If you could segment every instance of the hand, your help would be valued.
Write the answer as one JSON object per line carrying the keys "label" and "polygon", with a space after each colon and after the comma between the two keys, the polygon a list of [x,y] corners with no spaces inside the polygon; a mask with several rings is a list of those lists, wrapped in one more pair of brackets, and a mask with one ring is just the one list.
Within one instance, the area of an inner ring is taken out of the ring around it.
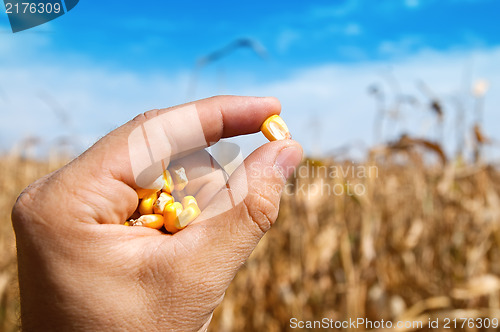
{"label": "hand", "polygon": [[[143,227],[128,227],[121,225],[136,210],[138,203],[133,167],[135,155],[130,155],[129,137],[133,130],[150,120],[163,121],[160,115],[177,110],[184,106],[151,111],[141,115],[105,136],[86,152],[64,167],[30,185],[20,196],[13,209],[12,218],[17,242],[23,331],[191,331],[206,330],[214,310],[221,301],[229,284],[264,234],[277,218],[280,194],[287,178],[301,159],[302,151],[299,144],[291,140],[271,142],[259,148],[245,160],[244,167],[252,172],[242,172],[241,167],[230,176],[231,189],[221,189],[209,202],[197,221],[174,235]],[[267,117],[280,112],[280,103],[274,98],[220,96],[193,103],[203,130],[205,142],[217,142],[220,138],[256,132]],[[242,202],[220,214],[214,213],[229,190],[236,197],[242,188],[241,183],[246,183],[247,195],[240,195]],[[183,142],[176,137],[170,137],[173,151]],[[184,126],[189,127],[195,119],[188,119]]]}

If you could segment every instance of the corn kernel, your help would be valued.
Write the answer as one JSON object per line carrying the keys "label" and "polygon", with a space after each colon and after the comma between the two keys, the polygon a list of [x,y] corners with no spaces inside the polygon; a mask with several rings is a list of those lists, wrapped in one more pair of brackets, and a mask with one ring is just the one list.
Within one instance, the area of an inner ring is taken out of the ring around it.
{"label": "corn kernel", "polygon": [[164,188],[165,184],[164,174],[162,173],[150,184],[145,188],[136,189],[138,190],[137,191],[139,198],[143,198],[148,195],[154,192],[158,192]]}
{"label": "corn kernel", "polygon": [[166,169],[163,173],[163,180],[164,182],[162,190],[163,191],[169,194],[171,194],[174,189],[174,183],[171,175],[169,171],[167,170]]}
{"label": "corn kernel", "polygon": [[182,200],[182,205],[185,210],[190,204],[194,204],[198,205],[196,200],[195,197],[191,196],[185,196]]}
{"label": "corn kernel", "polygon": [[201,212],[197,204],[192,203],[183,210],[176,220],[175,225],[176,228],[180,230],[184,228],[189,224],[196,219]]}
{"label": "corn kernel", "polygon": [[169,204],[174,202],[174,198],[169,194],[164,192],[163,191],[155,202],[153,206],[153,212],[156,214],[163,214],[165,207]]}
{"label": "corn kernel", "polygon": [[277,140],[290,139],[291,137],[289,130],[287,126],[283,120],[279,115],[273,115],[265,120],[261,127],[262,132],[268,140],[273,141]]}
{"label": "corn kernel", "polygon": [[147,196],[157,192],[159,190],[153,189],[147,189],[140,188],[136,189],[136,190],[139,199],[142,199]]}
{"label": "corn kernel", "polygon": [[146,215],[143,215],[137,219],[129,221],[130,226],[142,226],[150,228],[158,229],[162,228],[162,227],[164,223],[164,217],[160,214],[150,214]]}
{"label": "corn kernel", "polygon": [[183,209],[182,205],[178,202],[174,202],[174,203],[169,204],[165,207],[163,215],[164,217],[164,225],[167,231],[171,233],[175,233],[179,230],[178,229],[175,225],[178,218],[181,213],[182,213]]}
{"label": "corn kernel", "polygon": [[177,166],[172,168],[171,167],[171,172],[174,184],[174,189],[178,191],[182,190],[187,186],[188,182],[187,176],[184,167]]}
{"label": "corn kernel", "polygon": [[153,207],[157,198],[157,193],[155,192],[152,194],[148,195],[143,198],[139,204],[139,211],[141,215],[145,215],[152,214],[153,212]]}

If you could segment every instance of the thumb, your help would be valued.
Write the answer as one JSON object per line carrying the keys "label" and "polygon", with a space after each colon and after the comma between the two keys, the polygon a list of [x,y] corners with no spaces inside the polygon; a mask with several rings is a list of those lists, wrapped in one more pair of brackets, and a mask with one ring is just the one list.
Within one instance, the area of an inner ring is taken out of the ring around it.
{"label": "thumb", "polygon": [[[217,261],[225,268],[229,268],[235,272],[249,256],[262,236],[267,232],[277,219],[280,197],[286,183],[286,179],[292,174],[302,157],[302,148],[298,143],[292,140],[285,140],[271,142],[261,147],[249,156],[245,161],[230,177],[227,188],[220,191],[199,217],[194,225],[184,231],[201,232],[199,238],[205,238],[198,244],[208,247],[200,250],[204,254],[202,259],[209,265],[209,269],[218,268]],[[234,208],[226,209],[230,201]]]}
{"label": "thumb", "polygon": [[[236,207],[235,212],[238,214],[232,222],[239,222],[247,225],[250,231],[255,228],[257,238],[260,239],[271,227],[277,219],[281,194],[286,184],[288,177],[292,174],[302,158],[302,148],[296,141],[281,141],[270,143],[258,150],[245,161],[245,175],[242,167],[229,179],[229,186],[233,196],[233,200],[242,199],[242,204]],[[249,191],[245,194],[245,185]],[[246,182],[243,180],[246,175]]]}

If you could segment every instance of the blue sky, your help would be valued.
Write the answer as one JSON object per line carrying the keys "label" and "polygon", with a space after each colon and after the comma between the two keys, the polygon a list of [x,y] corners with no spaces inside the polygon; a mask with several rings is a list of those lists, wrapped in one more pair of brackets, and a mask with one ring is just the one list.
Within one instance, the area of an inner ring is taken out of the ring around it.
{"label": "blue sky", "polygon": [[[155,107],[164,107],[185,102],[191,73],[197,59],[226,45],[236,38],[248,37],[258,41],[270,55],[264,61],[248,49],[241,49],[200,71],[195,97],[199,98],[221,93],[276,95],[282,100],[285,118],[310,153],[314,152],[313,139],[305,123],[320,123],[321,153],[355,142],[372,143],[372,121],[374,104],[365,91],[372,82],[388,85],[388,75],[396,76],[405,93],[416,94],[424,101],[425,97],[415,89],[415,82],[423,78],[444,100],[458,93],[467,74],[471,85],[477,78],[486,78],[490,84],[490,94],[495,98],[500,81],[497,59],[500,47],[500,28],[495,21],[500,11],[500,2],[493,0],[386,0],[300,1],[204,2],[180,1],[116,2],[94,2],[82,0],[71,12],[47,24],[16,34],[10,32],[6,14],[0,14],[0,97],[0,103],[2,148],[10,147],[26,136],[39,136],[50,144],[58,137],[75,133],[81,136],[85,146],[137,113]],[[393,138],[402,131],[411,131],[409,124],[422,121],[418,135],[432,134],[432,119],[421,115],[416,120],[410,116],[395,125],[390,123],[384,138]],[[71,119],[71,132],[63,128],[53,108],[65,110]],[[497,120],[491,100],[485,104],[486,114]],[[22,130],[13,132],[11,122],[22,123]],[[488,123],[490,132],[496,132],[493,121]],[[453,137],[451,124],[446,132]],[[464,99],[466,106],[473,101]]]}
{"label": "blue sky", "polygon": [[[312,65],[324,62],[353,62],[388,59],[429,48],[436,50],[452,50],[485,47],[500,44],[500,36],[497,22],[500,3],[494,0],[393,0],[371,1],[355,0],[296,2],[271,1],[234,2],[152,1],[139,5],[129,2],[123,2],[118,6],[112,2],[102,2],[97,7],[94,2],[81,0],[75,11],[52,22],[49,27],[41,26],[27,33],[49,33],[54,42],[52,47],[37,55],[46,60],[58,61],[67,56],[79,56],[111,66],[154,71],[161,70],[169,71],[192,66],[198,57],[226,44],[233,39],[245,36],[257,39],[267,48],[276,64],[277,73],[284,72],[291,67]],[[260,63],[244,52],[227,60],[228,64],[250,63],[252,69],[259,71]],[[383,43],[393,43],[399,49],[381,48]],[[2,20],[6,22],[6,16],[2,15]]]}
{"label": "blue sky", "polygon": [[460,49],[500,44],[497,21],[500,4],[494,0],[411,0],[355,1],[351,0],[335,1],[297,2],[267,1],[237,2],[149,1],[144,5],[139,6],[131,2],[123,2],[118,6],[112,2],[103,2],[97,7],[93,2],[82,0],[75,11],[53,22],[49,28],[42,26],[32,32],[50,32],[57,44],[44,55],[49,59],[56,55],[77,53],[114,65],[152,70],[190,66],[199,56],[225,44],[235,38],[245,36],[256,38],[264,44],[272,55],[283,67],[308,65],[329,61],[353,62],[367,60],[383,59],[395,55],[378,48],[382,42],[396,42],[410,38],[414,40],[399,52],[414,52],[425,47],[440,50]]}

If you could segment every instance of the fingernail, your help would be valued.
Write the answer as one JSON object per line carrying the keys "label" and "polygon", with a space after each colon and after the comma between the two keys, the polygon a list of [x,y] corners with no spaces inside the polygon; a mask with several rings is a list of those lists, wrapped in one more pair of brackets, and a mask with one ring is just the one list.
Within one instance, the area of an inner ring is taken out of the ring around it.
{"label": "fingernail", "polygon": [[293,173],[296,167],[300,162],[302,158],[302,150],[295,146],[291,146],[283,149],[279,153],[275,161],[275,166],[282,175],[285,180]]}

